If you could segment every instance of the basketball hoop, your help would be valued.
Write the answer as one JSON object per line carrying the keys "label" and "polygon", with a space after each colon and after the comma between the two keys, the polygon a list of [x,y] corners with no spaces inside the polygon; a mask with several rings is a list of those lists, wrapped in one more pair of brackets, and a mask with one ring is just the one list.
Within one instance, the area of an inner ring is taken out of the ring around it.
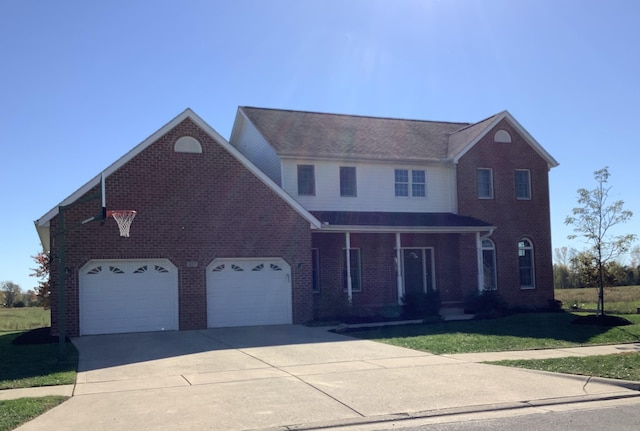
{"label": "basketball hoop", "polygon": [[136,211],[132,210],[114,210],[110,211],[107,211],[107,217],[113,217],[117,223],[120,231],[120,236],[125,237],[129,237],[129,233],[131,224],[137,213]]}

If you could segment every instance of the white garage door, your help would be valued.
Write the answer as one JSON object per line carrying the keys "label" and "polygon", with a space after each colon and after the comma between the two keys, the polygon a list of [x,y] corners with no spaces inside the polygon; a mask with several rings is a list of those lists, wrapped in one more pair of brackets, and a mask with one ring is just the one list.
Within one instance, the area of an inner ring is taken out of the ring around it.
{"label": "white garage door", "polygon": [[80,335],[171,330],[178,330],[178,277],[177,268],[166,259],[153,260],[92,260],[80,270],[80,299]]}
{"label": "white garage door", "polygon": [[292,306],[291,273],[290,266],[281,258],[253,258],[251,259],[216,259],[207,268],[207,299],[208,327],[219,327],[242,326],[288,324],[292,324]]}

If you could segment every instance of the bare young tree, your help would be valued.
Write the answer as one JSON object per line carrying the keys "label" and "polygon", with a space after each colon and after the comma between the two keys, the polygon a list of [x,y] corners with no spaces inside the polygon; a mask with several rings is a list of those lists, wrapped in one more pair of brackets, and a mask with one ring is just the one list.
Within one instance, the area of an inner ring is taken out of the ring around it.
{"label": "bare young tree", "polygon": [[8,308],[13,307],[19,299],[21,292],[20,286],[10,281],[5,281],[0,283],[0,290],[3,294],[4,298],[4,306]]}
{"label": "bare young tree", "polygon": [[628,251],[636,236],[632,234],[613,236],[610,231],[616,225],[627,222],[632,216],[633,212],[623,209],[624,203],[621,199],[609,204],[609,193],[612,187],[608,185],[609,173],[608,166],[593,173],[597,184],[595,188],[591,190],[582,188],[578,190],[578,207],[573,208],[572,215],[566,217],[565,224],[572,225],[575,234],[569,235],[569,239],[580,237],[590,246],[589,250],[593,255],[598,277],[598,294],[597,315],[604,316],[604,266],[610,260]]}

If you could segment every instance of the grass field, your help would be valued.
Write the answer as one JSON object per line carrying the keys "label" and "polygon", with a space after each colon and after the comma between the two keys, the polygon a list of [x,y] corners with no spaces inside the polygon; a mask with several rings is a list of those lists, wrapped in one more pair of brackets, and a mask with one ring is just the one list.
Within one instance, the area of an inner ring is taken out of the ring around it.
{"label": "grass field", "polygon": [[22,308],[0,308],[0,332],[7,331],[20,331],[33,329],[50,326],[50,310],[46,310],[41,307],[26,307]]}
{"label": "grass field", "polygon": [[[606,287],[604,294],[605,308],[605,313],[614,314],[637,314],[637,311],[640,306],[640,286],[623,286],[619,287]],[[576,289],[555,289],[555,298],[563,302],[563,308],[569,310],[594,311],[596,308],[598,292],[596,288],[580,288]]]}

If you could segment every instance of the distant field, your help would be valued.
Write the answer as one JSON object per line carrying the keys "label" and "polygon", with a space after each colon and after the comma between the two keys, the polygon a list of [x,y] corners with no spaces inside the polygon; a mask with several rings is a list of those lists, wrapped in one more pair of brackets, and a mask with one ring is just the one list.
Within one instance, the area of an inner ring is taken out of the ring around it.
{"label": "distant field", "polygon": [[[636,314],[637,310],[640,306],[640,286],[623,286],[619,287],[606,287],[604,293],[605,313],[630,314]],[[576,289],[555,289],[555,298],[563,302],[563,308],[568,310],[573,309],[588,311],[592,311],[596,309],[598,290],[595,288],[580,288]],[[575,304],[578,308],[572,308]]]}
{"label": "distant field", "polygon": [[13,331],[28,330],[37,328],[50,326],[50,310],[46,310],[40,307],[26,307],[22,308],[0,308],[0,331]]}

